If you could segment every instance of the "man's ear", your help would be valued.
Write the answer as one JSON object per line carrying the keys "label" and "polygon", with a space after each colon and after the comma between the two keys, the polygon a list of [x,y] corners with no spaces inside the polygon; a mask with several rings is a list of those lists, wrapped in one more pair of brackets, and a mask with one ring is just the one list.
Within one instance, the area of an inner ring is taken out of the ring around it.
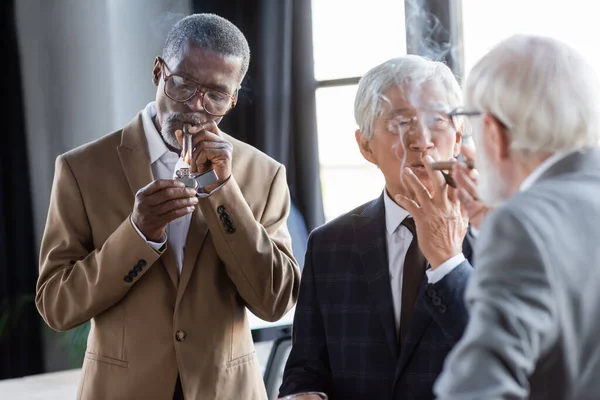
{"label": "man's ear", "polygon": [[369,139],[365,138],[360,129],[355,130],[355,138],[362,156],[368,161],[378,166],[378,164],[371,149],[370,144],[371,144]]}
{"label": "man's ear", "polygon": [[161,77],[162,71],[161,65],[161,61],[159,57],[155,57],[154,65],[152,75],[152,79],[154,86],[158,86]]}
{"label": "man's ear", "polygon": [[463,136],[463,132],[464,131],[460,130],[456,132],[456,142],[454,147],[453,156],[453,157],[457,157],[460,153],[462,142]]}
{"label": "man's ear", "polygon": [[484,134],[489,138],[488,142],[490,145],[491,154],[496,162],[505,161],[510,157],[510,139],[506,128],[493,116],[487,113],[484,117]]}

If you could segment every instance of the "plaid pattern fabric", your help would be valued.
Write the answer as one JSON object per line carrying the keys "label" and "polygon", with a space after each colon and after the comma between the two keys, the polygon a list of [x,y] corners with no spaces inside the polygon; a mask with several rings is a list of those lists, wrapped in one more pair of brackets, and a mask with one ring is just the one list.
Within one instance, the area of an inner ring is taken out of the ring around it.
{"label": "plaid pattern fabric", "polygon": [[[417,296],[410,329],[404,343],[400,346],[395,325],[386,246],[384,201],[381,197],[315,230],[310,235],[293,327],[293,347],[286,366],[280,396],[305,391],[321,391],[328,394],[330,400],[369,399],[431,399],[433,382],[441,371],[444,359],[463,331],[468,318],[462,300],[465,286],[472,268],[467,260],[435,285],[428,285],[425,277]],[[466,239],[464,253],[468,259],[472,253]]]}

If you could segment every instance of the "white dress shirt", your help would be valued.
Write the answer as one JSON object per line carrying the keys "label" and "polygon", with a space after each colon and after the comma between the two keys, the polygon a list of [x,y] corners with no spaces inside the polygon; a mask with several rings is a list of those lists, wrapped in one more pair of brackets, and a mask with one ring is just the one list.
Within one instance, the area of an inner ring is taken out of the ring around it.
{"label": "white dress shirt", "polygon": [[[152,172],[154,179],[175,179],[175,168],[179,158],[178,154],[169,150],[163,141],[152,120],[156,115],[155,103],[151,102],[145,108],[142,113],[142,117],[143,127],[148,146]],[[148,241],[133,222],[132,223],[137,232],[157,251],[167,242],[174,251],[179,274],[181,274],[185,244],[191,220],[191,214],[189,214],[170,222],[167,227],[167,237],[161,242],[154,242]],[[195,212],[199,212],[198,208]]]}
{"label": "white dress shirt", "polygon": [[[386,235],[388,259],[396,326],[398,329],[400,325],[400,320],[402,292],[402,277],[405,257],[413,238],[412,234],[408,228],[401,224],[404,219],[408,217],[411,218],[408,212],[395,203],[384,190],[384,201],[386,224]],[[460,253],[442,264],[433,271],[430,267],[425,271],[430,284],[437,283],[465,260],[464,254]]]}

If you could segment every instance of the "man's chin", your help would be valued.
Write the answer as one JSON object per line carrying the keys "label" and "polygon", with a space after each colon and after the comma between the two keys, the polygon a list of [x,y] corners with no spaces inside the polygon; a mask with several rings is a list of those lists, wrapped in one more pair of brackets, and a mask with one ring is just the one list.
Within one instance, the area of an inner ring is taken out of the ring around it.
{"label": "man's chin", "polygon": [[176,149],[180,150],[181,146],[177,140],[174,134],[161,132],[161,135],[166,144]]}

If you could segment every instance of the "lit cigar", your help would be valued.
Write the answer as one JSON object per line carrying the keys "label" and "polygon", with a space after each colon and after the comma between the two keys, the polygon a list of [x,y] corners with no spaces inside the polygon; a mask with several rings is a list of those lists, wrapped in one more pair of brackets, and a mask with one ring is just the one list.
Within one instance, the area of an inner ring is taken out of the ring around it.
{"label": "lit cigar", "polygon": [[[430,165],[433,170],[440,170],[447,184],[455,189],[457,186],[455,181],[449,172],[445,171],[451,171],[458,161],[456,160],[451,160],[447,161],[443,161],[435,162]],[[474,169],[474,161],[466,159],[462,158],[468,169]]]}
{"label": "lit cigar", "polygon": [[198,189],[217,182],[218,178],[213,168],[201,174],[191,174],[190,169],[193,149],[192,144],[192,139],[193,135],[189,132],[190,124],[184,124],[183,129],[183,138],[181,156],[176,165],[176,175],[178,180],[182,182],[188,187]]}
{"label": "lit cigar", "polygon": [[[451,160],[447,161],[443,161],[435,162],[430,165],[433,170],[448,171],[452,170],[455,164],[456,165],[458,161],[456,160]],[[464,162],[469,169],[474,169],[474,162],[471,160],[465,160]]]}

